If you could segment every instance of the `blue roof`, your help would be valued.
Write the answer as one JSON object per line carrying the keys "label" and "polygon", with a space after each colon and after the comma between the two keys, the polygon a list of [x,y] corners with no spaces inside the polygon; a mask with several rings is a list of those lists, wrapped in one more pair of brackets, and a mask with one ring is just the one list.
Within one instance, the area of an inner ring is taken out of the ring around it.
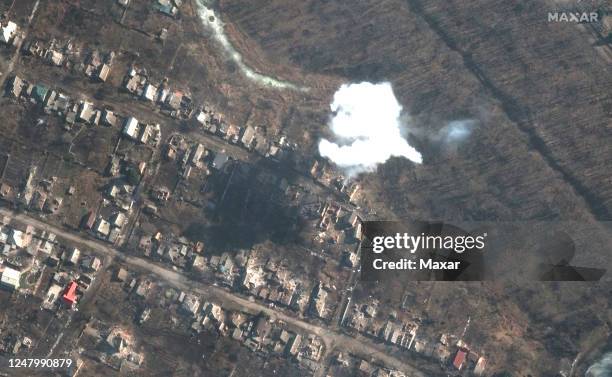
{"label": "blue roof", "polygon": [[41,102],[45,102],[44,101],[49,90],[49,89],[42,85],[36,85],[34,88],[33,93],[32,95],[38,100]]}

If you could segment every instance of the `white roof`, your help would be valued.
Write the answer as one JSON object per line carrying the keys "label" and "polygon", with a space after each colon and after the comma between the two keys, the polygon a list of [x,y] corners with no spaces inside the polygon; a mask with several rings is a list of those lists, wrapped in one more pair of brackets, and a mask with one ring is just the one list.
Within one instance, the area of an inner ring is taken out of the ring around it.
{"label": "white roof", "polygon": [[82,102],[79,110],[80,110],[78,115],[81,120],[85,121],[89,121],[92,115],[92,111],[93,109],[92,104],[89,103],[84,101],[85,102]]}
{"label": "white roof", "polygon": [[155,100],[155,96],[158,90],[155,86],[149,83],[148,83],[145,88],[143,92],[143,97],[151,101],[153,101]]}
{"label": "white roof", "polygon": [[63,59],[63,55],[61,52],[57,51],[52,51],[51,54],[51,58],[52,62],[56,65],[61,65]]}
{"label": "white roof", "polygon": [[8,241],[9,235],[9,230],[5,227],[1,227],[0,225],[0,243],[5,243]]}
{"label": "white roof", "polygon": [[80,256],[80,250],[76,248],[75,247],[72,251],[72,252],[69,259],[71,263],[75,264],[77,263]]}
{"label": "white roof", "polygon": [[124,224],[126,220],[126,216],[123,213],[119,212],[112,218],[112,224],[117,227],[122,227]]}
{"label": "white roof", "polygon": [[105,109],[103,113],[103,121],[108,124],[112,126],[116,125],[117,119],[113,112],[107,109]]}
{"label": "white roof", "polygon": [[110,72],[110,66],[106,64],[103,64],[100,69],[99,74],[98,72],[98,77],[104,81],[105,81],[108,76]]}
{"label": "white roof", "polygon": [[45,240],[41,245],[39,248],[39,250],[46,254],[50,254],[53,250],[54,245],[53,244],[53,243],[47,240]]}
{"label": "white roof", "polygon": [[150,129],[148,125],[146,125],[139,140],[140,142],[144,144],[147,143],[148,140],[150,135]]}
{"label": "white roof", "polygon": [[61,297],[62,288],[60,285],[54,284],[48,289],[44,302],[44,305],[48,306],[53,304],[57,298]]}
{"label": "white roof", "polygon": [[6,26],[2,27],[2,33],[0,33],[0,41],[7,43],[14,35],[17,29],[17,25],[13,22],[9,21]]}
{"label": "white roof", "polygon": [[19,282],[21,274],[20,272],[16,270],[9,267],[5,267],[4,271],[3,271],[1,280],[0,280],[2,284],[10,286],[14,288],[19,288]]}
{"label": "white roof", "polygon": [[123,133],[133,138],[137,138],[138,134],[138,121],[135,117],[131,117],[127,119],[127,120],[123,130]]}
{"label": "white roof", "polygon": [[110,223],[103,219],[99,219],[98,223],[95,230],[100,233],[106,236],[110,233]]}
{"label": "white roof", "polygon": [[26,238],[24,232],[15,229],[11,229],[11,243],[20,248],[23,248],[27,246],[27,243]]}
{"label": "white roof", "polygon": [[208,118],[208,116],[205,112],[201,111],[197,116],[196,120],[202,124],[205,124]]}

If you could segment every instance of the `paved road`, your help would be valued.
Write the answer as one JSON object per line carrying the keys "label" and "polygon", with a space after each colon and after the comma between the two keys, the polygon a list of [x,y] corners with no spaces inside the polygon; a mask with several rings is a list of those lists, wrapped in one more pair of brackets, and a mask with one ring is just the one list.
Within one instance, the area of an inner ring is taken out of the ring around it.
{"label": "paved road", "polygon": [[262,304],[233,294],[219,287],[208,285],[189,279],[180,273],[158,265],[146,259],[125,255],[109,245],[93,238],[51,225],[24,213],[17,213],[5,208],[0,208],[0,215],[7,216],[15,222],[32,226],[40,230],[54,233],[73,244],[85,247],[119,260],[129,266],[145,270],[181,290],[193,292],[202,297],[222,302],[226,305],[254,313],[262,312],[292,326],[317,335],[324,341],[327,350],[331,350],[337,347],[343,352],[350,352],[355,354],[380,360],[387,366],[403,371],[409,376],[424,377],[425,375],[410,365],[396,358],[385,353],[385,347],[362,338],[358,339],[349,336],[296,318]]}

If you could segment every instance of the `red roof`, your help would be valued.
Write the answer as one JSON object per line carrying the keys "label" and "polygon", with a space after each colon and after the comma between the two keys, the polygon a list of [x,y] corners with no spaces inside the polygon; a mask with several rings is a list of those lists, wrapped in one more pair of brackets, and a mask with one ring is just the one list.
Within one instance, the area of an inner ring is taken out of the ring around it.
{"label": "red roof", "polygon": [[65,291],[63,297],[64,302],[68,304],[68,305],[72,305],[77,302],[76,301],[77,297],[76,298],[77,283],[74,281],[72,281]]}
{"label": "red roof", "polygon": [[83,224],[82,222],[83,227],[87,229],[91,229],[93,226],[96,219],[96,215],[94,211],[89,211],[87,215],[83,218]]}
{"label": "red roof", "polygon": [[459,349],[453,361],[453,365],[456,369],[460,370],[463,366],[464,363],[467,356],[467,350],[463,349]]}

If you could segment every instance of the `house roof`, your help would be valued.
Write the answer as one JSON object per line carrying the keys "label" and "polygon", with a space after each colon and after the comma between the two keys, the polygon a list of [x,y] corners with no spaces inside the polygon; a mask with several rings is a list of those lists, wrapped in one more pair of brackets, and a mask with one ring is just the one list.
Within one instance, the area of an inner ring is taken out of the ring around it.
{"label": "house roof", "polygon": [[19,288],[20,282],[21,273],[17,270],[13,269],[9,267],[5,267],[5,268],[2,274],[1,280],[0,280],[3,285],[9,286],[15,289]]}
{"label": "house roof", "polygon": [[145,88],[142,95],[145,98],[151,101],[154,101],[157,93],[158,92],[158,88],[153,85],[149,83],[148,83]]}
{"label": "house roof", "polygon": [[138,120],[133,117],[129,117],[126,122],[123,130],[124,134],[125,134],[135,139],[138,135]]}
{"label": "house roof", "polygon": [[14,229],[12,229],[10,234],[11,238],[11,243],[20,248],[26,247],[27,245],[27,241],[24,232]]}
{"label": "house roof", "polygon": [[103,121],[107,124],[111,126],[115,126],[117,122],[117,118],[115,114],[111,111],[107,109],[105,109],[103,113]]}
{"label": "house roof", "polygon": [[94,110],[92,104],[87,102],[82,102],[79,108],[79,112],[78,115],[80,119],[86,122],[88,122],[91,120],[93,113]]}
{"label": "house roof", "polygon": [[95,231],[96,231],[104,235],[108,235],[110,231],[110,223],[105,220],[101,218],[101,219],[98,220],[98,222],[95,227]]}
{"label": "house roof", "polygon": [[76,248],[74,248],[71,253],[69,257],[69,261],[74,264],[76,264],[77,263],[80,256],[80,250]]}
{"label": "house roof", "polygon": [[459,349],[453,361],[453,365],[456,369],[460,370],[463,366],[464,363],[467,356],[467,351],[463,349]]}
{"label": "house roof", "polygon": [[243,135],[241,140],[244,145],[246,146],[250,146],[255,138],[256,134],[255,130],[252,126],[248,126],[245,131]]}
{"label": "house roof", "polygon": [[212,166],[217,169],[220,170],[222,169],[229,159],[229,158],[226,154],[222,153],[218,153],[213,161]]}
{"label": "house roof", "polygon": [[76,303],[76,299],[77,283],[74,281],[72,281],[67,288],[62,296],[64,301],[65,302],[70,305]]}
{"label": "house roof", "polygon": [[24,83],[22,79],[17,76],[14,76],[11,83],[11,92],[15,97],[19,97],[23,89],[24,85]]}
{"label": "house roof", "polygon": [[123,213],[119,212],[115,214],[111,217],[111,219],[112,225],[116,227],[122,227],[127,219],[125,215]]}
{"label": "house roof", "polygon": [[106,65],[108,64],[103,64],[100,69],[99,73],[98,74],[98,78],[103,81],[106,81],[110,72],[110,66]]}
{"label": "house roof", "polygon": [[128,275],[128,273],[126,269],[120,268],[117,273],[117,279],[121,281],[123,281],[127,279]]}
{"label": "house roof", "polygon": [[36,85],[34,88],[33,95],[36,99],[42,103],[44,101],[49,90],[48,88],[42,85]]}
{"label": "house roof", "polygon": [[12,37],[16,31],[17,30],[17,26],[14,22],[10,21],[8,21],[8,23],[4,26],[2,26],[2,32],[0,35],[0,40],[3,42],[8,43],[8,42]]}

